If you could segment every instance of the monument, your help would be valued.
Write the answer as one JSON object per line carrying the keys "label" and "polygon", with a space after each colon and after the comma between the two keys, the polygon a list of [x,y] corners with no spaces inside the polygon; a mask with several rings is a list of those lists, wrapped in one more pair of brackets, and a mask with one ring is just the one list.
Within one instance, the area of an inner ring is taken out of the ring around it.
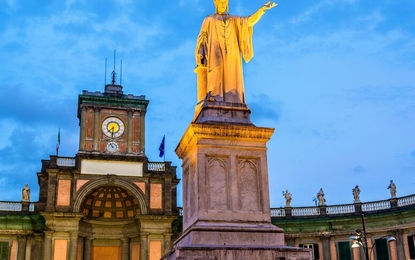
{"label": "monument", "polygon": [[176,259],[197,260],[207,259],[230,260],[278,259],[295,260],[308,260],[312,258],[309,249],[284,246],[283,230],[271,224],[269,196],[266,144],[274,132],[274,128],[257,127],[250,120],[250,111],[245,102],[242,67],[242,58],[248,61],[253,57],[252,36],[252,29],[266,11],[276,6],[275,2],[269,1],[251,16],[241,17],[228,14],[228,0],[214,0],[216,12],[204,19],[198,38],[195,53],[198,91],[195,116],[183,136],[176,149],[176,153],[183,161],[183,234],[176,240],[173,250],[161,259],[170,260]]}

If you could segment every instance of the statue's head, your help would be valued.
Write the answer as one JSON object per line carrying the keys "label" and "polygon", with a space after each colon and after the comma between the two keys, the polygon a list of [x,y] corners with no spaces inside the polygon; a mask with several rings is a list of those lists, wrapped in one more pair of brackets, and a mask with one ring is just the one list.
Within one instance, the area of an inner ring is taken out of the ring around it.
{"label": "statue's head", "polygon": [[227,13],[228,11],[228,0],[214,0],[215,10],[216,8],[216,13],[221,14]]}

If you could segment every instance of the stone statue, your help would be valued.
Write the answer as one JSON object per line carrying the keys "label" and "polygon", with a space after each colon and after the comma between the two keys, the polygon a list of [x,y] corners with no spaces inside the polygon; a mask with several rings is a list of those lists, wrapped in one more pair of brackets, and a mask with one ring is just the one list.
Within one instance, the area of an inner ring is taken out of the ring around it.
{"label": "stone statue", "polygon": [[359,197],[360,193],[360,189],[358,185],[356,185],[355,188],[352,189],[352,193],[354,198],[354,203],[356,203],[360,202],[360,198]]}
{"label": "stone statue", "polygon": [[253,56],[253,46],[252,41],[253,27],[261,18],[265,11],[277,6],[277,2],[269,1],[262,6],[252,15],[245,17],[236,16],[228,14],[228,0],[213,0],[216,10],[215,14],[210,15],[205,18],[203,22],[197,39],[197,43],[195,52],[196,64],[195,71],[197,75],[198,87],[197,102],[204,101],[208,94],[211,100],[239,103],[245,103],[242,64],[242,57],[248,63]]}
{"label": "stone statue", "polygon": [[285,207],[291,207],[290,202],[291,204],[292,198],[292,194],[287,191],[289,190],[284,191],[286,192],[282,191],[283,196],[285,197],[286,201]]}
{"label": "stone statue", "polygon": [[317,194],[318,206],[322,206],[326,205],[325,203],[326,201],[324,197],[324,195],[325,195],[323,190],[321,187],[319,191]]}
{"label": "stone statue", "polygon": [[27,183],[26,183],[23,189],[22,190],[22,201],[25,202],[29,202],[30,200],[30,189]]}
{"label": "stone statue", "polygon": [[396,198],[396,186],[393,182],[393,180],[390,180],[390,183],[388,187],[386,188],[389,189],[390,189],[391,197],[392,198]]}

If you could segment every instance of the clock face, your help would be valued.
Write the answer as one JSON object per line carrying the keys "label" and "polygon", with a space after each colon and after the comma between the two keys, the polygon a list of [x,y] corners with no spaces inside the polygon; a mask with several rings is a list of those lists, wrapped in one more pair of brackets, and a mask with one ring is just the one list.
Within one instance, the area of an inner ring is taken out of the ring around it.
{"label": "clock face", "polygon": [[104,134],[108,137],[113,138],[117,138],[121,136],[124,132],[124,123],[118,118],[114,117],[110,117],[106,119],[105,119],[102,124],[102,130]]}
{"label": "clock face", "polygon": [[119,148],[118,149],[118,144],[114,142],[108,142],[107,147],[107,151],[111,153],[113,153],[117,152]]}

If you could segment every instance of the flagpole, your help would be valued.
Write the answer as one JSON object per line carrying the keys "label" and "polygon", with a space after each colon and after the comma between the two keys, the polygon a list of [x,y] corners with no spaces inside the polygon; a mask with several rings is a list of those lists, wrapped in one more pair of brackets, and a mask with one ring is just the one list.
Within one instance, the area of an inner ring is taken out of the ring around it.
{"label": "flagpole", "polygon": [[56,156],[58,157],[60,142],[60,128],[59,126],[58,132],[56,148]]}
{"label": "flagpole", "polygon": [[165,161],[165,156],[166,152],[165,154],[166,148],[165,150],[166,145],[165,144],[166,144],[165,139],[165,134],[163,138],[164,139],[164,157],[163,155],[164,159],[163,157],[165,163],[166,159]]}

